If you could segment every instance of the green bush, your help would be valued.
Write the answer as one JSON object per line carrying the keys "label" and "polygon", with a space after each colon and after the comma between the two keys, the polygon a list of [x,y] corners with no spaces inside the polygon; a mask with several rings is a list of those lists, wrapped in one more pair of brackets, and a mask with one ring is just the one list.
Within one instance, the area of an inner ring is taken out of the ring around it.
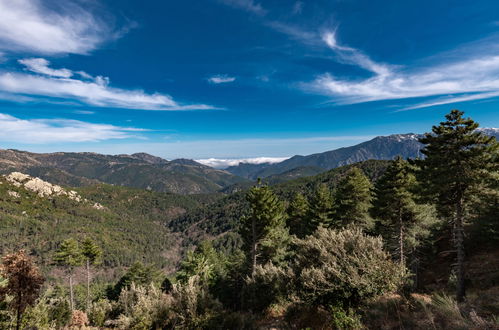
{"label": "green bush", "polygon": [[367,299],[396,290],[402,282],[404,275],[404,270],[390,260],[390,256],[383,249],[383,244],[381,238],[368,236],[359,229],[333,230],[320,227],[313,235],[295,241],[296,253],[294,261],[291,265],[295,275],[294,281],[296,293],[303,301],[316,305],[327,306],[331,305],[340,306],[344,308],[355,307]]}

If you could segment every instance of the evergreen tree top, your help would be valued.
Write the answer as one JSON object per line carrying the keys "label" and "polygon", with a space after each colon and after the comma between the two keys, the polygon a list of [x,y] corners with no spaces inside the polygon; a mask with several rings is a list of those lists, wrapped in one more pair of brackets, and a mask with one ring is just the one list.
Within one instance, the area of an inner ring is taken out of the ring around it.
{"label": "evergreen tree top", "polygon": [[475,187],[495,173],[491,167],[494,163],[493,158],[499,147],[495,138],[488,136],[477,130],[479,124],[470,118],[463,118],[464,112],[457,110],[452,110],[446,117],[446,121],[441,122],[439,126],[434,126],[431,133],[427,133],[419,141],[425,145],[421,152],[427,157],[417,162],[421,169],[421,179],[426,186],[426,189],[448,200],[461,197],[470,188]]}
{"label": "evergreen tree top", "polygon": [[102,256],[102,251],[98,245],[90,238],[87,237],[82,243],[81,251],[84,258],[88,260],[91,264],[98,264],[101,262]]}
{"label": "evergreen tree top", "polygon": [[78,242],[74,239],[70,238],[63,241],[54,256],[54,261],[59,265],[65,266],[72,267],[80,266],[83,262],[83,256],[81,251],[78,245]]}

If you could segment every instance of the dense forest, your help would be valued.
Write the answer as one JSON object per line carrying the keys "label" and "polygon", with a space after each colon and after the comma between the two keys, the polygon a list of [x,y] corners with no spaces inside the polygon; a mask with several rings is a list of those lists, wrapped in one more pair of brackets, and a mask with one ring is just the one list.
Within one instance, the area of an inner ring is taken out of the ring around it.
{"label": "dense forest", "polygon": [[315,175],[284,182],[272,175],[249,186],[243,181],[220,193],[187,196],[101,184],[70,189],[56,188],[57,194],[46,197],[41,191],[26,190],[28,176],[17,182],[6,176],[0,178],[0,252],[3,256],[0,268],[0,329],[114,328],[119,329],[492,329],[499,328],[499,144],[495,138],[481,133],[478,123],[453,109],[442,122],[420,137],[422,157],[415,159],[371,160],[340,167]]}

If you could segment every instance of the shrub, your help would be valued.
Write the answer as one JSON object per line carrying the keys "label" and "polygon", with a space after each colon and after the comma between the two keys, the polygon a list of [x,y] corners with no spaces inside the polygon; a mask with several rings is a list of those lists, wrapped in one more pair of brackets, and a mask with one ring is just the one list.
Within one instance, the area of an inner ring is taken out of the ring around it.
{"label": "shrub", "polygon": [[73,327],[82,328],[89,324],[87,315],[85,312],[78,310],[74,310],[72,313],[70,326]]}
{"label": "shrub", "polygon": [[264,310],[272,304],[277,303],[285,298],[287,294],[287,285],[292,277],[290,268],[286,268],[278,267],[271,263],[268,263],[263,266],[257,265],[253,276],[246,279],[246,285],[244,289],[246,300],[245,306],[250,306],[252,310],[260,312]]}
{"label": "shrub", "polygon": [[320,227],[314,234],[303,239],[297,239],[295,243],[297,252],[292,267],[295,274],[295,281],[296,294],[304,301],[316,305],[328,306],[332,305],[347,308],[357,306],[367,299],[396,290],[403,281],[404,271],[390,260],[390,256],[384,251],[381,238],[367,236],[358,229],[334,230]]}
{"label": "shrub", "polygon": [[178,283],[173,285],[171,295],[173,299],[171,308],[173,312],[174,317],[171,321],[170,327],[191,328],[200,328],[207,327],[220,314],[222,307],[220,303],[212,297],[206,289],[200,285],[200,280],[198,276],[191,276],[185,284]]}
{"label": "shrub", "polygon": [[105,321],[110,318],[113,310],[113,304],[106,299],[101,299],[91,304],[88,314],[89,321],[92,326],[101,327],[105,326]]}

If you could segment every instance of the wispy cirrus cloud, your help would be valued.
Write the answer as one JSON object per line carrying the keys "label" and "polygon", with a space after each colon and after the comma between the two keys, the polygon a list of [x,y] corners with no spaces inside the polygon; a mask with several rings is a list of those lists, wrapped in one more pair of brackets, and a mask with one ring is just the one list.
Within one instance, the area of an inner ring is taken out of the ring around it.
{"label": "wispy cirrus cloud", "polygon": [[15,95],[20,95],[19,101],[23,102],[25,96],[42,98],[42,100],[48,102],[47,97],[52,98],[75,100],[87,105],[102,107],[124,108],[142,110],[158,110],[162,111],[175,110],[193,110],[214,109],[214,107],[203,104],[181,104],[174,100],[171,96],[159,93],[150,94],[140,90],[129,90],[109,86],[109,78],[100,76],[95,77],[80,71],[76,72],[80,79],[74,78],[75,72],[68,69],[53,69],[49,67],[49,62],[44,59],[35,59],[19,60],[28,70],[39,74],[34,74],[14,72],[0,72],[0,98],[15,100]]}
{"label": "wispy cirrus cloud", "polygon": [[262,7],[260,3],[259,3],[254,0],[218,0],[222,3],[229,6],[240,9],[259,15],[265,15],[268,11]]}
{"label": "wispy cirrus cloud", "polygon": [[95,142],[107,140],[118,139],[136,138],[138,133],[146,130],[127,127],[121,127],[105,124],[98,124],[74,120],[60,119],[20,119],[7,114],[0,113],[0,141],[4,142],[33,144],[54,143],[77,142]]}
{"label": "wispy cirrus cloud", "polygon": [[50,76],[64,78],[68,78],[73,75],[72,71],[64,68],[60,69],[53,69],[49,67],[50,62],[45,59],[41,58],[29,58],[25,59],[18,60],[19,63],[25,66],[27,70],[38,73]]}
{"label": "wispy cirrus cloud", "polygon": [[233,82],[236,80],[236,77],[229,76],[229,75],[222,74],[220,75],[216,75],[212,76],[207,79],[209,83],[216,84],[232,83]]}
{"label": "wispy cirrus cloud", "polygon": [[72,1],[59,2],[56,6],[49,7],[46,3],[40,0],[0,0],[0,51],[19,51],[44,54],[59,54],[63,53],[86,54],[90,52],[107,39],[113,37],[113,33],[106,24],[99,20],[90,12]]}
{"label": "wispy cirrus cloud", "polygon": [[338,44],[335,31],[328,31],[322,35],[322,40],[337,56],[339,62],[360,67],[372,73],[372,77],[361,79],[349,80],[336,77],[330,73],[326,73],[309,83],[301,84],[305,89],[310,90],[333,97],[333,102],[345,104],[351,104],[374,101],[401,99],[410,99],[426,97],[439,97],[436,99],[404,108],[406,110],[467,101],[497,97],[499,93],[499,55],[484,55],[463,57],[457,60],[415,68],[391,65],[376,62],[357,49]]}

